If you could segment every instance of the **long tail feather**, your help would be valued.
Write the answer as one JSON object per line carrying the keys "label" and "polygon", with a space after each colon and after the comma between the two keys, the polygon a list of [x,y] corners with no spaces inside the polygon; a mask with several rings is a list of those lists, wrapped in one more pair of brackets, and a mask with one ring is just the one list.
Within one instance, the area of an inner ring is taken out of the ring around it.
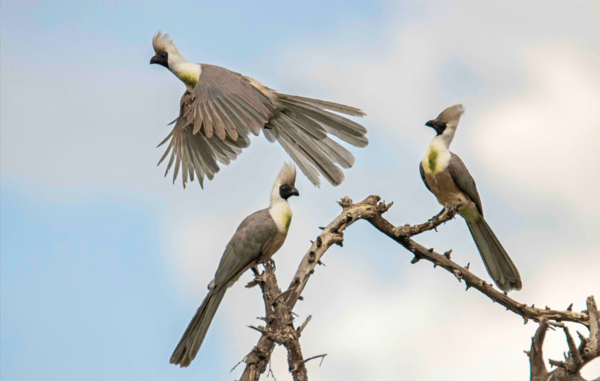
{"label": "long tail feather", "polygon": [[467,224],[488,272],[498,287],[507,292],[511,290],[520,290],[522,286],[520,275],[515,265],[483,217],[482,216],[474,221],[467,221]]}
{"label": "long tail feather", "polygon": [[366,115],[362,110],[353,107],[340,104],[337,103],[310,98],[292,95],[284,94],[278,94],[278,96],[286,98],[293,101],[300,102],[321,108],[333,111],[342,113],[348,115],[361,117]]}
{"label": "long tail feather", "polygon": [[226,286],[217,291],[212,291],[207,295],[202,304],[198,309],[195,315],[184,333],[179,343],[171,356],[170,363],[183,367],[187,367],[196,356],[205,337],[208,329],[220,304],[227,289]]}
{"label": "long tail feather", "polygon": [[349,168],[353,166],[355,159],[352,153],[329,137],[329,133],[352,145],[362,148],[368,144],[368,140],[365,136],[367,130],[361,125],[340,115],[326,111],[326,109],[356,116],[365,115],[361,110],[348,106],[309,98],[277,93],[277,97],[281,111],[274,116],[263,131],[269,141],[278,141],[312,183],[319,187],[320,182],[317,174],[321,174],[335,187],[344,181],[344,174],[337,165],[343,168]]}

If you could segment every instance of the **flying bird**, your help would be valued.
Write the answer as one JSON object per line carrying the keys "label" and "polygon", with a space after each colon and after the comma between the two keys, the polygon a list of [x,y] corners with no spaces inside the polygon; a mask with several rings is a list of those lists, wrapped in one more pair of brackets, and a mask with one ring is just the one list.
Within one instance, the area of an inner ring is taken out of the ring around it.
{"label": "flying bird", "polygon": [[261,129],[268,141],[279,143],[313,184],[320,186],[320,173],[335,187],[344,181],[344,174],[338,166],[351,168],[355,160],[353,154],[329,136],[333,135],[345,142],[357,147],[364,147],[369,143],[365,135],[367,131],[362,125],[330,111],[356,116],[366,115],[359,109],[331,102],[280,93],[263,85],[254,79],[218,66],[186,62],[169,36],[159,31],[152,39],[155,55],[149,63],[162,65],[168,69],[185,84],[186,90],[181,99],[179,116],[173,121],[175,127],[159,146],[169,142],[166,150],[159,164],[171,153],[165,177],[174,163],[173,183],[181,168],[183,185],[197,177],[201,187],[206,176],[210,181],[219,170],[218,162],[227,165],[239,155],[243,149],[250,145],[249,134],[259,135]]}
{"label": "flying bird", "polygon": [[214,278],[208,286],[209,292],[190,323],[170,359],[170,363],[187,367],[195,357],[203,341],[212,320],[227,290],[245,271],[261,262],[267,261],[283,244],[287,235],[291,221],[292,213],[287,199],[292,196],[299,196],[299,191],[295,188],[296,170],[292,164],[285,163],[282,168],[272,188],[269,207],[255,212],[244,219],[227,245],[220,262]]}
{"label": "flying bird", "polygon": [[460,118],[464,111],[463,105],[459,104],[445,109],[436,119],[428,121],[425,125],[432,128],[436,131],[436,135],[431,142],[426,154],[420,164],[420,173],[427,189],[435,195],[439,203],[445,207],[458,203],[463,204],[457,211],[465,220],[489,274],[499,288],[506,292],[513,290],[520,290],[522,286],[520,275],[515,265],[483,217],[482,203],[474,180],[460,157],[449,151],[449,147],[454,137]]}

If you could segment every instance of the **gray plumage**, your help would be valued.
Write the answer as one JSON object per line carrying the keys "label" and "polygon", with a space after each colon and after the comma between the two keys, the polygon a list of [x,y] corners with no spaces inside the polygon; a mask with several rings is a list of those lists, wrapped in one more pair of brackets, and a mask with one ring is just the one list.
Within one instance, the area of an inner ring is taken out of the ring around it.
{"label": "gray plumage", "polygon": [[481,216],[483,216],[483,210],[481,200],[477,190],[476,183],[461,158],[457,155],[451,152],[451,158],[449,163],[448,170],[457,187],[468,196],[470,200],[474,202]]}
{"label": "gray plumage", "polygon": [[[451,153],[451,158],[447,169],[458,189],[468,196],[469,200],[474,203],[479,213],[479,218],[470,219],[464,218],[467,224],[470,232],[475,243],[488,273],[501,290],[508,291],[514,289],[518,290],[522,288],[522,284],[518,270],[498,239],[484,219],[481,200],[477,190],[475,182],[464,163],[457,154]],[[431,191],[425,179],[424,172],[422,164],[419,165],[421,176],[427,188]]]}
{"label": "gray plumage", "polygon": [[242,222],[229,242],[222,257],[214,279],[209,286],[209,292],[184,333],[179,343],[171,356],[170,363],[187,367],[195,357],[204,339],[208,329],[227,289],[252,265],[257,263],[261,257],[268,249],[277,229],[270,216],[268,209],[263,209],[250,215]]}
{"label": "gray plumage", "polygon": [[460,157],[450,152],[448,148],[454,136],[460,117],[464,111],[463,105],[455,105],[443,111],[437,118],[426,123],[426,125],[435,129],[437,135],[432,141],[425,157],[421,162],[419,168],[422,179],[428,190],[434,194],[440,203],[446,207],[456,203],[462,204],[458,211],[461,216],[465,219],[485,266],[489,274],[499,288],[507,292],[514,289],[518,290],[522,288],[520,275],[515,265],[487,223],[484,218],[481,200],[474,180]]}
{"label": "gray plumage", "polygon": [[[206,176],[210,181],[220,169],[218,162],[227,165],[239,155],[250,143],[249,134],[259,135],[261,130],[270,142],[279,142],[285,150],[314,185],[320,186],[320,173],[335,187],[344,181],[344,174],[338,166],[349,169],[354,163],[354,156],[348,150],[329,138],[330,134],[356,147],[364,147],[369,143],[365,135],[367,131],[362,125],[328,110],[352,116],[365,116],[360,109],[331,102],[279,93],[250,78],[218,66],[203,64],[191,64],[183,59],[168,36],[159,32],[152,40],[156,55],[150,63],[158,63],[168,68],[186,84],[187,89],[181,100],[180,113],[170,134],[160,145],[170,142],[159,164],[170,155],[165,174],[174,166],[173,182],[177,177],[181,168],[183,185],[197,177],[201,187]],[[169,54],[167,58],[160,59],[163,53]]]}
{"label": "gray plumage", "polygon": [[172,355],[169,362],[186,368],[196,356],[202,344],[214,316],[226,292],[245,271],[261,262],[266,261],[279,249],[284,242],[291,219],[291,212],[287,200],[290,196],[299,194],[294,186],[296,175],[295,168],[291,165],[285,164],[279,174],[271,192],[271,204],[269,208],[257,211],[244,219],[227,245],[220,262],[214,278],[209,285],[209,292],[188,326]]}
{"label": "gray plumage", "polygon": [[498,239],[483,217],[473,221],[466,221],[470,232],[479,252],[488,273],[498,287],[504,291],[519,290],[522,288],[522,282],[518,270]]}

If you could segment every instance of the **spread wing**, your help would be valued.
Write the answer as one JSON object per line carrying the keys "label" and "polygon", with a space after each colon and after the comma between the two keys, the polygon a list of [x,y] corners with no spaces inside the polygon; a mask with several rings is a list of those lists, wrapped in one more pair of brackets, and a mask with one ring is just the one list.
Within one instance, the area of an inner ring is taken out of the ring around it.
{"label": "spread wing", "polygon": [[272,115],[274,108],[273,101],[252,85],[249,79],[239,74],[217,66],[201,64],[202,71],[193,92],[186,91],[181,100],[180,114],[176,120],[174,128],[159,146],[171,140],[159,164],[171,153],[165,176],[175,163],[173,181],[175,181],[181,167],[183,185],[197,177],[202,187],[205,175],[211,180],[220,169],[217,161],[227,165],[241,153],[242,149],[250,145],[249,131],[257,135]]}
{"label": "spread wing", "polygon": [[249,216],[241,223],[236,232],[228,244],[222,257],[214,279],[215,283],[216,289],[227,285],[230,281],[234,281],[252,264],[260,258],[261,254],[268,246],[277,232],[277,229],[267,208],[254,213]]}
{"label": "spread wing", "polygon": [[451,158],[449,163],[448,170],[458,188],[468,196],[475,203],[480,214],[483,216],[482,203],[476,187],[476,184],[473,178],[470,174],[466,166],[460,158],[460,157],[451,152]]}
{"label": "spread wing", "polygon": [[172,131],[162,143],[170,142],[159,164],[171,153],[166,174],[175,163],[173,181],[175,181],[181,167],[184,186],[196,176],[202,187],[205,175],[211,180],[219,170],[218,162],[227,165],[250,144],[249,133],[259,135],[261,128],[265,136],[270,142],[278,141],[312,183],[318,186],[320,173],[335,186],[344,181],[344,175],[340,168],[349,168],[353,166],[355,159],[352,153],[328,136],[330,134],[356,147],[364,147],[369,143],[365,135],[367,131],[362,125],[328,110],[355,116],[364,116],[363,112],[357,108],[320,100],[279,93],[265,87],[253,79],[217,66],[202,64],[200,77],[193,91],[187,91],[182,98],[180,114]]}
{"label": "spread wing", "polygon": [[195,99],[193,100],[191,109],[194,113],[193,118],[193,134],[199,133],[201,126],[207,138],[211,138],[214,134],[223,140],[228,136],[235,141],[239,135],[247,136],[249,130],[257,136],[272,115],[275,106],[270,98],[253,85],[249,79],[239,74],[218,66],[201,64],[202,71],[198,82],[194,90]]}
{"label": "spread wing", "polygon": [[276,93],[279,111],[269,122],[263,131],[267,139],[272,142],[278,141],[291,158],[314,185],[320,186],[319,173],[323,175],[332,185],[337,186],[343,182],[345,176],[338,166],[345,168],[349,168],[353,166],[355,159],[351,152],[330,138],[328,134],[334,135],[345,142],[357,147],[364,147],[369,143],[365,135],[367,131],[363,126],[351,120],[326,110],[339,112],[354,116],[361,116],[365,114],[360,110],[349,106],[308,98]]}

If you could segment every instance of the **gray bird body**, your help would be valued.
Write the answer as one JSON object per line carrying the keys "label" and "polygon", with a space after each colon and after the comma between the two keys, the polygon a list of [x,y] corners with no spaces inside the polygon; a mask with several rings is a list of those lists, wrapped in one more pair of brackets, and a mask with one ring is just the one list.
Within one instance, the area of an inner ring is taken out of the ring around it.
{"label": "gray bird body", "polygon": [[197,177],[202,187],[204,176],[211,180],[219,170],[218,162],[227,165],[239,155],[243,149],[250,145],[249,134],[259,135],[261,130],[270,142],[279,142],[284,149],[313,184],[320,185],[319,173],[335,186],[344,181],[344,174],[338,166],[349,169],[354,163],[354,155],[329,137],[329,133],[356,147],[365,147],[368,143],[365,128],[358,123],[326,110],[338,112],[353,116],[364,116],[360,109],[331,102],[279,93],[251,78],[218,66],[203,64],[191,64],[183,59],[168,36],[159,33],[152,39],[156,55],[150,62],[164,65],[186,84],[187,89],[181,100],[180,113],[171,132],[159,146],[169,141],[167,148],[159,164],[171,154],[165,175],[175,163],[173,182],[181,169],[183,185]]}
{"label": "gray bird body", "polygon": [[434,128],[437,133],[419,167],[421,176],[426,186],[436,197],[439,203],[445,207],[459,203],[463,205],[457,210],[465,220],[488,272],[498,287],[507,292],[514,289],[518,290],[522,288],[522,284],[519,272],[511,259],[483,217],[482,203],[476,187],[476,183],[462,160],[448,149],[452,140],[460,118],[464,110],[460,104],[444,110],[435,120],[429,121],[426,125]]}
{"label": "gray bird body", "polygon": [[227,245],[220,262],[214,278],[209,285],[209,292],[185,331],[179,343],[171,356],[170,363],[187,367],[195,357],[199,350],[214,316],[228,288],[232,286],[245,271],[261,262],[268,260],[284,243],[291,220],[291,212],[286,198],[292,195],[298,195],[298,191],[294,188],[295,172],[292,166],[285,164],[275,183],[271,196],[271,204],[269,208],[257,211],[244,219]]}

